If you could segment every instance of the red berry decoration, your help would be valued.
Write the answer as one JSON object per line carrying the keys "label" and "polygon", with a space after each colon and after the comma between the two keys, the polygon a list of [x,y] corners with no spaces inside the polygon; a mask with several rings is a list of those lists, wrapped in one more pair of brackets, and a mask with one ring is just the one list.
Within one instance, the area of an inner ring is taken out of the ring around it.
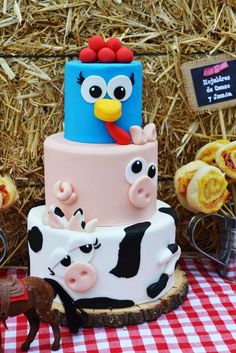
{"label": "red berry decoration", "polygon": [[116,53],[116,61],[122,63],[128,63],[132,61],[134,57],[134,56],[133,52],[129,49],[125,47],[121,47]]}
{"label": "red berry decoration", "polygon": [[104,63],[110,63],[115,61],[115,52],[109,48],[107,47],[103,48],[98,52],[98,61]]}
{"label": "red berry decoration", "polygon": [[84,48],[80,51],[79,55],[79,59],[83,62],[87,63],[91,63],[97,61],[97,54],[93,49],[89,48]]}
{"label": "red berry decoration", "polygon": [[102,37],[98,35],[95,35],[93,36],[89,39],[88,44],[89,48],[93,49],[96,53],[97,52],[106,46],[106,44],[103,38],[104,37]]}
{"label": "red berry decoration", "polygon": [[117,38],[111,38],[107,41],[106,45],[115,52],[120,49],[122,45],[121,44],[120,40]]}

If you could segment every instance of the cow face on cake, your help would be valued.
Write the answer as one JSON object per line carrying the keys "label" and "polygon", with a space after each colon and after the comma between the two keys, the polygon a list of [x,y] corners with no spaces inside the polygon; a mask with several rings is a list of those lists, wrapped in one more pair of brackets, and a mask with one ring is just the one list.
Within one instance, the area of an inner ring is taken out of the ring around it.
{"label": "cow face on cake", "polygon": [[[141,222],[127,226],[107,227],[97,227],[93,233],[78,232],[67,229],[57,229],[44,225],[40,221],[40,215],[44,211],[44,206],[35,207],[30,212],[30,218],[28,235],[31,264],[31,273],[37,276],[50,279],[59,283],[79,306],[95,308],[102,307],[124,307],[156,298],[169,289],[173,282],[173,273],[180,254],[180,249],[175,242],[174,230],[175,224],[171,210],[165,203],[158,202],[159,211],[148,221]],[[152,247],[148,246],[151,241]],[[162,218],[160,223],[160,214]]]}
{"label": "cow face on cake", "polygon": [[[141,126],[142,122],[142,67],[140,63],[134,61],[128,64],[118,63],[93,63],[93,65],[76,61],[67,63],[65,71],[65,138],[75,141],[81,142],[100,143],[112,143],[117,142],[116,137],[121,132],[128,133],[131,126],[136,125]],[[131,142],[128,140],[125,144]],[[117,128],[121,130],[117,132]]]}

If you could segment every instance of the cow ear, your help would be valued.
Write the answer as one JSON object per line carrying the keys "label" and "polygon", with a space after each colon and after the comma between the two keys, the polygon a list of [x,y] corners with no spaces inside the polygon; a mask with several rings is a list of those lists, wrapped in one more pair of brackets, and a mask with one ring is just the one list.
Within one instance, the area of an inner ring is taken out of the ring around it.
{"label": "cow ear", "polygon": [[42,249],[43,243],[43,236],[40,230],[37,226],[33,226],[31,230],[28,231],[28,241],[30,249],[36,253],[40,251]]}
{"label": "cow ear", "polygon": [[175,221],[175,225],[177,225],[178,221],[178,217],[176,212],[174,208],[170,207],[161,207],[160,209],[159,207],[159,212],[165,213],[171,215],[169,216],[173,217],[174,221]]}

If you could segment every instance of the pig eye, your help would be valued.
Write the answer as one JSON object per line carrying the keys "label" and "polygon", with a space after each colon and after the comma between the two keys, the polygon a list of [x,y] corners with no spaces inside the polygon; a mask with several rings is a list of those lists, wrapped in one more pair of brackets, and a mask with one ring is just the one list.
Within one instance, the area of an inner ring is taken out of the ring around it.
{"label": "pig eye", "polygon": [[148,168],[148,170],[147,175],[151,178],[153,179],[154,177],[155,179],[157,168],[156,166],[153,162]]}
{"label": "pig eye", "polygon": [[65,257],[59,262],[64,266],[67,267],[71,265],[71,259],[69,255]]}
{"label": "pig eye", "polygon": [[125,176],[128,183],[132,184],[135,180],[144,175],[147,175],[147,165],[146,161],[142,158],[138,158],[129,162],[129,163],[126,168]]}
{"label": "pig eye", "polygon": [[82,252],[85,253],[90,253],[92,251],[93,247],[91,244],[86,244],[86,245],[79,247]]}

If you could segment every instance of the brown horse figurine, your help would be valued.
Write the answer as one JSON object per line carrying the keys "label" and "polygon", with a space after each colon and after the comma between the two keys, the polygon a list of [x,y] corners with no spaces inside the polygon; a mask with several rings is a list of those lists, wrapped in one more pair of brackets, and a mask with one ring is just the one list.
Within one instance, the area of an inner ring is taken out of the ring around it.
{"label": "brown horse figurine", "polygon": [[[56,313],[51,309],[54,297],[54,291],[51,285],[44,280],[36,277],[27,277],[22,280],[28,294],[28,299],[24,299],[19,301],[14,301],[10,300],[18,291],[20,286],[22,290],[22,283],[14,277],[10,276],[5,278],[0,278],[1,315],[0,319],[4,324],[8,316],[17,316],[23,313],[29,322],[30,328],[29,332],[25,341],[21,347],[22,351],[27,351],[29,348],[35,337],[38,332],[41,319],[51,325],[54,336],[54,341],[50,347],[54,351],[60,349],[60,341],[61,337],[59,325],[59,319]],[[0,353],[3,352],[0,341]]]}

